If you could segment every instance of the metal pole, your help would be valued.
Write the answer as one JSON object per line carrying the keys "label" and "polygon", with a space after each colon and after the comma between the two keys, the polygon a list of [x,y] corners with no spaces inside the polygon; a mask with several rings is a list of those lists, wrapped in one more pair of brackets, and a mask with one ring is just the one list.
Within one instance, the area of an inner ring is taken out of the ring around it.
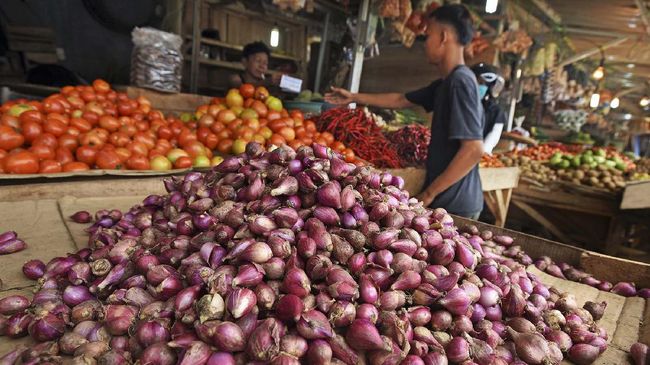
{"label": "metal pole", "polygon": [[367,36],[367,29],[370,7],[370,0],[363,0],[363,1],[360,7],[357,24],[357,33],[354,46],[355,53],[349,82],[349,90],[354,93],[358,92],[359,88],[364,56],[365,45]]}
{"label": "metal pole", "polygon": [[200,52],[201,38],[200,25],[201,19],[200,15],[201,11],[201,2],[204,0],[193,0],[193,8],[192,19],[193,23],[192,34],[192,51],[191,58],[190,81],[190,93],[197,93],[198,87],[199,60]]}
{"label": "metal pole", "polygon": [[316,75],[315,79],[314,92],[320,92],[321,81],[325,54],[327,44],[329,28],[330,19],[331,13],[327,11],[325,16],[323,32],[322,32],[320,45],[317,63]]}

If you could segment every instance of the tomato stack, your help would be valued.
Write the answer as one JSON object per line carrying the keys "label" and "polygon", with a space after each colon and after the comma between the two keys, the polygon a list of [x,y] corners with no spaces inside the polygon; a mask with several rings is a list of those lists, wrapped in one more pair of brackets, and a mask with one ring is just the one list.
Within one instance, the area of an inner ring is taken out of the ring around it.
{"label": "tomato stack", "polygon": [[152,107],[150,101],[144,97],[133,99],[112,89],[104,80],[95,80],[91,86],[66,86],[58,93],[39,101],[15,100],[0,106],[0,173],[19,174],[74,172],[96,169],[164,170],[214,166],[224,159],[220,156],[212,156],[215,150],[221,155],[243,153],[248,142],[255,141],[266,146],[286,144],[295,148],[315,142],[329,146],[345,155],[348,161],[356,162],[355,154],[327,132],[319,133],[313,121],[305,121],[301,111],[287,111],[279,98],[270,95],[267,89],[247,84],[229,91],[225,98],[214,98],[210,104],[199,107],[192,117],[167,116]]}
{"label": "tomato stack", "polygon": [[303,113],[297,110],[288,111],[284,108],[280,99],[269,94],[268,90],[263,87],[255,87],[250,84],[244,84],[238,89],[230,89],[225,98],[214,98],[209,105],[200,106],[193,117],[198,123],[197,133],[198,141],[204,143],[208,148],[215,149],[221,154],[238,154],[244,152],[245,147],[248,142],[254,141],[266,146],[286,144],[296,149],[304,145],[310,145],[314,142],[331,147],[344,155],[349,162],[357,162],[353,151],[340,142],[335,141],[334,136],[328,132],[319,133],[313,121],[304,119]]}
{"label": "tomato stack", "polygon": [[143,97],[132,99],[125,94],[116,92],[104,80],[95,80],[91,86],[65,86],[61,91],[40,101],[17,100],[6,103],[0,107],[0,172],[14,174],[48,173],[84,171],[94,168],[103,169],[163,170],[196,166],[208,166],[220,160],[211,161],[212,151],[196,138],[195,123],[185,123],[174,117],[166,117],[159,111],[152,108],[149,100]]}

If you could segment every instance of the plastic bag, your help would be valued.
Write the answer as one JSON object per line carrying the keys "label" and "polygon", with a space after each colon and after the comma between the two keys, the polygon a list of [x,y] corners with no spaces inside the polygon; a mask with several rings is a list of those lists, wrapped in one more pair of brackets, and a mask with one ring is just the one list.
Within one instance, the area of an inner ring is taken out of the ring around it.
{"label": "plastic bag", "polygon": [[164,92],[181,92],[181,85],[183,60],[181,49],[183,41],[181,37],[175,34],[170,33],[147,27],[141,28],[136,27],[132,32],[132,39],[134,46],[131,59],[131,72],[130,77],[132,85]]}

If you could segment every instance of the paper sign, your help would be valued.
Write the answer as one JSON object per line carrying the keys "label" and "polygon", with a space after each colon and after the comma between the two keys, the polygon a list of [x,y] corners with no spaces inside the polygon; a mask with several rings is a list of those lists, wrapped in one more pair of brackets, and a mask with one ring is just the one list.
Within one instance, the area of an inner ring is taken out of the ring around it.
{"label": "paper sign", "polygon": [[282,75],[280,82],[280,88],[283,90],[288,92],[299,93],[301,92],[302,80],[300,79],[285,75]]}

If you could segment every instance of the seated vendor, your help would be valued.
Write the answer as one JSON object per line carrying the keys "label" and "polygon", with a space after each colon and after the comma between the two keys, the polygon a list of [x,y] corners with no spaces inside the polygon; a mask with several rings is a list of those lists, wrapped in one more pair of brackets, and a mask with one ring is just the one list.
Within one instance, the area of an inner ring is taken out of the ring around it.
{"label": "seated vendor", "polygon": [[268,88],[273,88],[278,85],[281,77],[281,74],[275,74],[271,77],[267,77],[268,67],[270,52],[269,48],[262,42],[253,42],[244,46],[243,50],[242,63],[244,67],[244,71],[230,76],[228,81],[231,88],[237,88],[244,83],[252,84],[255,86],[264,86]]}

